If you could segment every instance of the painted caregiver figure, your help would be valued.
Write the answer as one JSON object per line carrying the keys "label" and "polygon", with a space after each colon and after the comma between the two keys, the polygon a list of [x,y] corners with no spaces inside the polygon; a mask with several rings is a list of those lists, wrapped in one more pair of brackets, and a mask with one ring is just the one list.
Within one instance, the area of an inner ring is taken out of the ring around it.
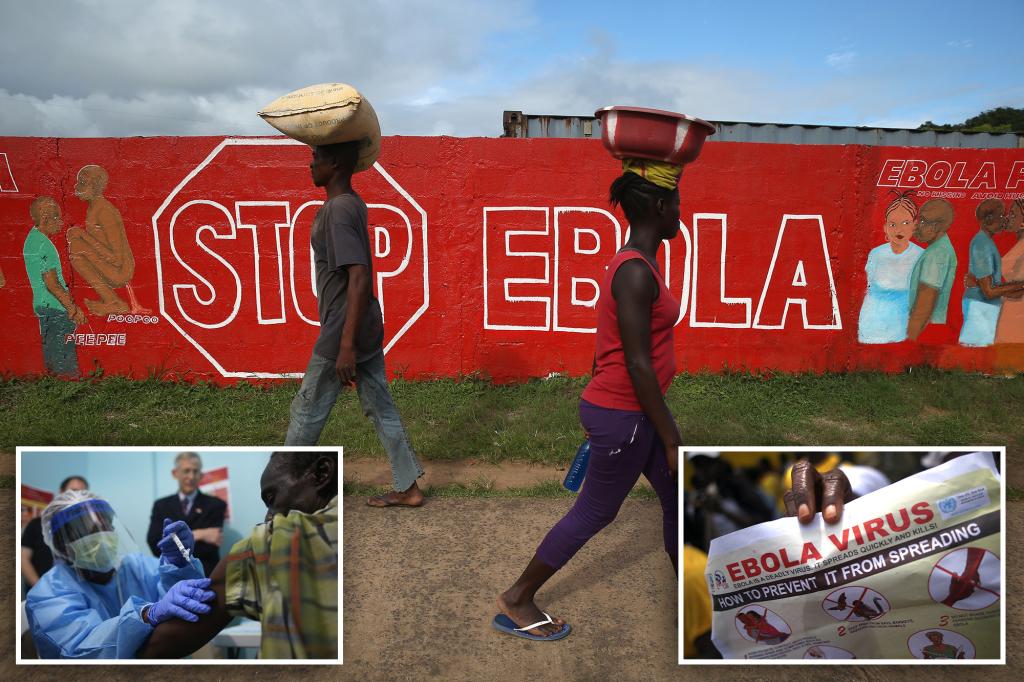
{"label": "painted caregiver figure", "polygon": [[988,346],[994,343],[1004,297],[1019,297],[1024,290],[1024,281],[1004,281],[1002,267],[1002,257],[993,239],[994,235],[1004,230],[1007,224],[1002,201],[995,199],[986,199],[979,203],[976,209],[979,230],[970,242],[969,282],[972,286],[965,288],[962,302],[964,319],[959,339],[961,346]]}
{"label": "painted caregiver figure", "polygon": [[327,199],[316,215],[310,237],[314,257],[320,329],[300,388],[291,405],[291,419],[285,443],[289,445],[316,445],[342,387],[354,383],[364,412],[371,420],[390,461],[394,484],[393,492],[368,499],[369,506],[420,506],[424,498],[416,482],[423,470],[409,443],[406,432],[389,390],[385,373],[382,310],[371,285],[374,280],[367,224],[367,206],[351,186],[352,175],[356,171],[362,140],[314,147],[310,167],[314,185],[326,189]]}
{"label": "painted caregiver figure", "polygon": [[[148,314],[150,310],[140,305],[130,283],[135,271],[135,261],[120,212],[103,194],[109,180],[108,172],[98,165],[86,165],[79,171],[74,191],[76,196],[87,204],[84,225],[68,228],[67,237],[71,263],[75,271],[85,279],[100,299],[86,299],[85,304],[91,314],[103,316],[113,313],[127,313]],[[126,289],[130,303],[120,298],[114,290],[122,287]]]}
{"label": "painted caregiver figure", "polygon": [[[1016,239],[1015,243],[1002,258],[1002,275],[1010,280],[1024,280],[1024,199],[1016,199],[1011,204],[1006,214],[1006,223],[1005,230],[1014,234]],[[1018,344],[1024,343],[1024,293],[1009,295],[1004,299],[996,329],[995,344],[1013,343]]]}
{"label": "painted caregiver figure", "polygon": [[[949,300],[957,265],[957,259],[947,233],[953,223],[954,211],[951,203],[944,199],[931,199],[923,204],[915,220],[914,239],[928,245],[913,266],[909,286],[909,317],[907,325],[907,339],[914,340],[947,341],[944,335]],[[919,338],[929,325],[944,325],[923,338]]]}
{"label": "painted caregiver figure", "polygon": [[861,343],[872,344],[895,343],[905,340],[909,315],[909,290],[911,273],[923,249],[910,241],[918,209],[912,198],[912,191],[898,194],[887,208],[883,228],[887,241],[869,252],[865,269],[867,276],[867,290],[860,313],[858,328],[858,339]]}
{"label": "painted caregiver figure", "polygon": [[533,600],[538,589],[575,555],[589,539],[614,520],[622,504],[642,473],[648,479],[660,499],[663,515],[664,547],[677,570],[677,459],[682,440],[679,429],[663,397],[676,374],[672,331],[680,313],[679,304],[667,287],[655,259],[663,241],[679,234],[680,198],[677,183],[683,167],[654,162],[634,162],[624,161],[624,173],[610,186],[610,203],[621,206],[630,224],[630,238],[610,262],[598,295],[595,371],[579,402],[580,419],[590,438],[591,452],[584,486],[572,509],[549,531],[519,579],[498,597],[499,612],[492,625],[502,632],[530,639],[556,640],[569,634],[570,625],[541,611]]}

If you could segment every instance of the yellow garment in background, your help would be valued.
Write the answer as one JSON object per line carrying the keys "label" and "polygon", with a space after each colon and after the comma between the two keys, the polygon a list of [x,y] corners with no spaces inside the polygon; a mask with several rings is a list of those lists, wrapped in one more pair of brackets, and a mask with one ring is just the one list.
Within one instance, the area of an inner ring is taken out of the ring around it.
{"label": "yellow garment in background", "polygon": [[770,471],[762,475],[757,484],[760,489],[771,499],[780,515],[785,515],[785,507],[783,499],[785,491],[783,487],[783,480],[782,476],[774,471]]}
{"label": "yellow garment in background", "polygon": [[772,468],[779,471],[782,471],[782,457],[780,452],[766,451],[764,452],[721,452],[719,456],[735,468],[745,468],[758,467],[761,459],[767,459]]}
{"label": "yellow garment in background", "polygon": [[711,598],[705,575],[707,555],[691,545],[683,544],[683,578],[684,600],[683,626],[684,640],[684,656],[688,658],[697,657],[699,653],[694,641],[703,634],[710,632],[712,623],[712,607]]}
{"label": "yellow garment in background", "polygon": [[622,161],[623,172],[631,172],[664,189],[672,190],[677,187],[684,166],[646,159],[628,158]]}

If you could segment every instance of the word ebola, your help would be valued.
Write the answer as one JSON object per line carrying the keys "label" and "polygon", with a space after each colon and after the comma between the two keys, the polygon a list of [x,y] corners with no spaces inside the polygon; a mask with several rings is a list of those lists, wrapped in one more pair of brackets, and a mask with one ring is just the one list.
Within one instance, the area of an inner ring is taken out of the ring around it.
{"label": "word ebola", "polygon": [[[999,183],[996,164],[991,161],[984,161],[969,168],[966,161],[951,162],[942,160],[929,163],[922,160],[912,159],[888,159],[884,162],[876,186],[883,187],[949,189],[983,189],[996,190]],[[1003,185],[1007,190],[1014,190],[1024,185],[1024,161],[1015,161],[1010,169]]]}
{"label": "word ebola", "polygon": [[[857,546],[872,542],[876,539],[907,530],[912,524],[923,525],[928,523],[934,518],[934,514],[927,502],[918,502],[908,509],[904,507],[893,513],[864,521],[849,528],[844,528],[841,534],[830,533],[827,538],[838,551],[846,551],[851,545],[851,541]],[[822,559],[822,554],[813,542],[805,542],[797,560],[796,553],[791,553],[784,547],[772,552],[767,552],[757,557],[750,557],[727,565],[726,569],[734,582],[758,576],[762,574],[772,574],[784,568],[791,568]]]}
{"label": "word ebola", "polygon": [[[483,327],[488,330],[544,331],[594,333],[600,285],[608,262],[628,238],[630,230],[608,211],[592,207],[568,207],[519,206],[513,207],[483,207]],[[771,257],[759,274],[760,296],[739,296],[729,290],[736,286],[736,276],[729,278],[728,215],[723,213],[694,213],[689,225],[679,222],[679,239],[664,245],[661,268],[667,286],[679,295],[681,322],[688,317],[690,328],[784,329],[790,326],[821,330],[842,330],[836,285],[824,219],[821,214],[782,214],[778,220]]]}

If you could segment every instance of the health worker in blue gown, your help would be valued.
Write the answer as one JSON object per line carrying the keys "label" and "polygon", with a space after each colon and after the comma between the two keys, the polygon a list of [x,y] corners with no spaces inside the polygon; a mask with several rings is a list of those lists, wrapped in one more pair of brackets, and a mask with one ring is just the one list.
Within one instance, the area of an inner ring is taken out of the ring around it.
{"label": "health worker in blue gown", "polygon": [[[42,513],[43,539],[52,551],[56,563],[27,594],[26,611],[33,639],[40,658],[132,658],[159,622],[177,618],[193,622],[211,609],[206,603],[215,598],[200,562],[192,556],[195,541],[186,523],[165,521],[159,559],[138,552],[129,532],[120,524],[110,504],[89,491],[69,490],[57,496]],[[174,541],[175,534],[183,547]]]}

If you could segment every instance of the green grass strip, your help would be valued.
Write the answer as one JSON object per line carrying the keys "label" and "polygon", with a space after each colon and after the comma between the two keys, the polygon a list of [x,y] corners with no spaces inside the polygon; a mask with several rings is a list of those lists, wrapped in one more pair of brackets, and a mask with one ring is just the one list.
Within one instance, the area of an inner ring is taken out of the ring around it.
{"label": "green grass strip", "polygon": [[[1024,404],[1024,379],[915,368],[911,373],[790,374],[766,377],[740,373],[679,375],[666,398],[680,425],[685,443],[695,445],[933,445],[937,446],[1006,445],[1013,451],[1024,448],[1024,429],[1020,428],[1019,406]],[[0,380],[0,413],[4,414],[0,448],[9,450],[18,445],[270,445],[283,442],[297,381],[261,384],[240,383],[227,389],[208,384],[110,378],[68,382],[50,378],[34,381]],[[583,436],[577,414],[578,400],[586,379],[556,378],[500,386],[478,379],[392,382],[392,391],[416,451],[426,460],[522,461],[549,464],[570,462]],[[344,445],[349,457],[384,457],[371,423],[363,416],[354,391],[342,393],[320,443]]]}

